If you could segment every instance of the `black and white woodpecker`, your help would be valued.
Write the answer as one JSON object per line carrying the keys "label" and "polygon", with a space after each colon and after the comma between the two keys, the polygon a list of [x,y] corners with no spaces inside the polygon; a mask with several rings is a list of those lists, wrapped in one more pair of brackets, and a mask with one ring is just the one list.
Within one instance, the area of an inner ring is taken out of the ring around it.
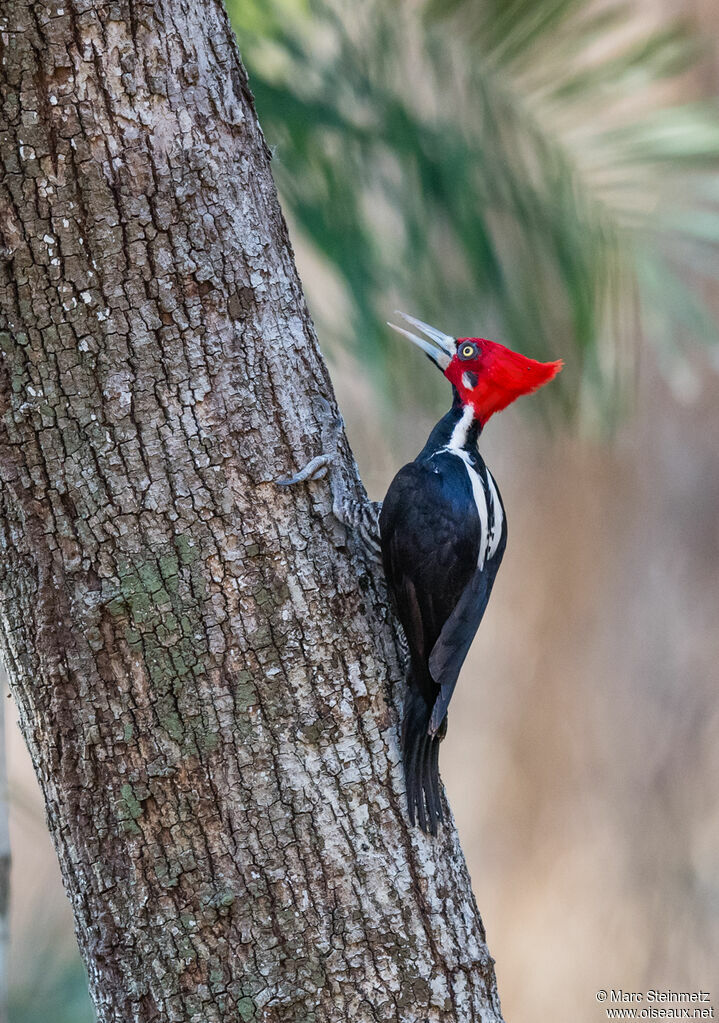
{"label": "black and white woodpecker", "polygon": [[[483,338],[453,338],[413,317],[399,314],[424,337],[404,328],[388,324],[423,351],[453,385],[453,407],[440,419],[417,457],[397,472],[381,505],[348,499],[336,476],[333,480],[333,512],[345,525],[358,530],[370,553],[382,562],[397,617],[402,625],[408,650],[402,729],[402,754],[410,821],[433,835],[443,817],[438,764],[440,744],[447,731],[447,711],[462,666],[487,605],[507,540],[506,515],[497,485],[477,449],[478,437],[491,415],[550,381],[561,370],[562,362],[540,363]],[[325,453],[312,460],[299,474],[282,483],[294,483],[324,475],[334,456]]]}

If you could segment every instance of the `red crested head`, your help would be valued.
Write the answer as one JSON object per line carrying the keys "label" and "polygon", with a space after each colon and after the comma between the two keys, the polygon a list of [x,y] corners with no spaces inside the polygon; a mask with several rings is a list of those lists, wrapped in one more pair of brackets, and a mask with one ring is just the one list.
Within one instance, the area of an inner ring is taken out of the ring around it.
{"label": "red crested head", "polygon": [[561,360],[545,363],[526,357],[490,340],[479,338],[467,338],[455,339],[419,320],[404,313],[399,313],[410,323],[421,331],[429,340],[422,338],[408,330],[388,324],[423,350],[442,371],[456,389],[463,405],[471,405],[482,427],[493,414],[505,408],[519,396],[533,392],[554,378],[564,365]]}
{"label": "red crested head", "polygon": [[544,363],[521,355],[496,342],[480,338],[462,338],[457,340],[455,354],[443,372],[457,390],[463,405],[471,404],[480,423],[484,425],[493,414],[505,408],[520,396],[533,392],[554,378],[563,366],[562,360]]}

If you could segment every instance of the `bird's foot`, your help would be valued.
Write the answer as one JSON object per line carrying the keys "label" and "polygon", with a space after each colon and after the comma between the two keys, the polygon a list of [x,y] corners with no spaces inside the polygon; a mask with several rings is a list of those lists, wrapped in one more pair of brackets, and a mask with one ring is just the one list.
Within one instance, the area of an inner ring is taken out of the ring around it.
{"label": "bird's foot", "polygon": [[276,479],[276,484],[282,486],[289,486],[310,480],[317,480],[325,477],[336,458],[336,452],[320,454],[309,461],[301,470],[291,477]]}
{"label": "bird's foot", "polygon": [[323,428],[323,452],[313,458],[300,470],[290,477],[277,479],[276,483],[281,486],[289,486],[321,479],[329,475],[333,515],[342,526],[358,534],[364,548],[371,561],[381,565],[378,519],[381,503],[359,499],[351,494],[339,466],[338,451],[339,438],[344,424],[341,416],[334,416]]}

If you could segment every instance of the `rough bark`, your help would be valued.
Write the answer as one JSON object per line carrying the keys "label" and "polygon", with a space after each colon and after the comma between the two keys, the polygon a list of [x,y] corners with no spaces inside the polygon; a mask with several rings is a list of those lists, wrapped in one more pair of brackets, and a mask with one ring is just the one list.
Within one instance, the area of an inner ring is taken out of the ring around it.
{"label": "rough bark", "polygon": [[[307,314],[247,82],[224,10],[217,0],[55,0],[51,3],[14,0],[0,14],[3,178],[0,213],[4,262],[0,284],[0,595],[4,658],[39,779],[100,1021],[500,1021],[493,967],[453,825],[435,841],[406,826],[396,729],[399,668],[382,585],[331,517],[326,483],[282,493],[272,482],[319,452],[320,429],[335,401]],[[346,443],[341,450],[349,485],[362,492]]]}

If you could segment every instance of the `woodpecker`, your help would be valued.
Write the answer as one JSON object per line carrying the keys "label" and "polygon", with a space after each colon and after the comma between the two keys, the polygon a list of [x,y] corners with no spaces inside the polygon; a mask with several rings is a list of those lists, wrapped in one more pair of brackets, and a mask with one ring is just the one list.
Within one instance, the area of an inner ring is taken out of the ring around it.
{"label": "woodpecker", "polygon": [[524,394],[535,391],[556,376],[563,362],[541,363],[484,338],[454,338],[407,314],[399,314],[425,337],[404,328],[387,324],[422,350],[452,384],[453,407],[438,421],[416,459],[399,470],[391,483],[379,515],[380,548],[388,587],[408,644],[409,660],[402,726],[402,754],[410,822],[433,835],[443,818],[439,777],[439,746],[447,731],[447,711],[463,663],[485,611],[507,542],[507,521],[499,489],[477,448],[479,436],[490,417]]}
{"label": "woodpecker", "polygon": [[477,449],[478,438],[489,418],[522,395],[533,392],[554,378],[562,367],[562,360],[543,364],[484,338],[468,337],[456,339],[405,313],[398,314],[425,337],[393,324],[388,325],[421,349],[452,383],[453,405],[437,424],[416,459],[398,471],[382,503],[358,499],[347,489],[337,458],[337,445],[343,424],[341,417],[328,415],[323,434],[323,451],[292,477],[276,481],[284,486],[321,478],[329,472],[335,518],[357,534],[372,562],[383,565],[390,596],[404,634],[407,666],[401,740],[409,819],[434,836],[443,817],[439,773],[439,746],[447,732],[447,711],[461,668],[484,613],[505,548],[507,537],[506,515],[497,485]]}

